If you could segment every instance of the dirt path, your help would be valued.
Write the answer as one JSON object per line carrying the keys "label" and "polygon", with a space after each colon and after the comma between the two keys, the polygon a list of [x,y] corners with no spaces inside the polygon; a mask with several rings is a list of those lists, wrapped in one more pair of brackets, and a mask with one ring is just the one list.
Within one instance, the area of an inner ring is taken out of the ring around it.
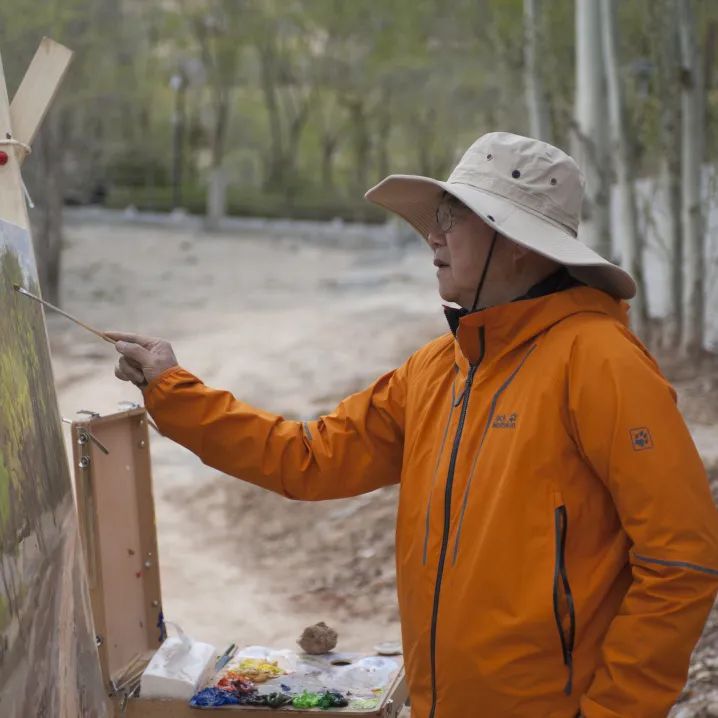
{"label": "dirt path", "polygon": [[[444,330],[443,317],[431,291],[434,270],[425,252],[353,250],[323,246],[300,246],[292,240],[203,236],[159,230],[85,225],[71,228],[65,261],[64,308],[102,327],[136,330],[172,338],[180,361],[210,384],[226,387],[252,403],[288,416],[310,417],[330,408],[340,399],[398,363],[429,337]],[[366,649],[380,640],[399,637],[394,587],[393,544],[394,492],[321,505],[298,505],[215,473],[177,445],[153,435],[152,448],[165,614],[198,638],[222,644],[230,641],[291,645],[306,624],[322,619],[338,628],[344,649]],[[55,316],[49,324],[61,411],[66,417],[81,409],[114,411],[121,400],[139,400],[138,391],[113,379],[114,351]]]}

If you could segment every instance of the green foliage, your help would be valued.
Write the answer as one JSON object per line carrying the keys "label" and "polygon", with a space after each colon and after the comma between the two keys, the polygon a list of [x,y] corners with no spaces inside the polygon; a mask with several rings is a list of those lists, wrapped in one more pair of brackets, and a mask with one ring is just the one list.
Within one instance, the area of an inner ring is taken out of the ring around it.
{"label": "green foliage", "polygon": [[[339,0],[186,0],[158,4],[139,0],[46,0],[27,13],[21,0],[4,0],[0,7],[3,55],[13,86],[42,34],[50,34],[77,50],[69,81],[61,95],[68,197],[86,202],[99,187],[108,190],[109,203],[163,208],[171,206],[168,187],[173,181],[173,136],[178,142],[187,209],[201,212],[206,202],[194,188],[205,191],[213,168],[221,166],[228,179],[230,213],[276,216],[284,207],[295,216],[365,216],[357,207],[365,190],[388,172],[446,173],[469,142],[483,132],[498,129],[528,132],[523,82],[523,20],[521,0],[388,0],[370,3]],[[665,39],[665,0],[635,0],[619,4],[620,52],[639,174],[654,171],[661,148],[658,56]],[[541,28],[542,68],[556,143],[568,148],[574,91],[574,0],[542,2]],[[718,21],[718,2],[701,2],[699,24],[704,47],[715,55],[715,28]],[[711,73],[707,95],[709,120],[718,112],[718,77]],[[709,122],[708,150],[712,158],[718,146],[718,123]],[[181,80],[180,97],[170,84],[172,76]]]}
{"label": "green foliage", "polygon": [[[232,216],[248,217],[285,218],[312,220],[332,220],[337,218],[351,222],[382,223],[386,218],[385,211],[364,201],[326,195],[320,192],[306,193],[289,198],[285,194],[266,191],[231,188],[228,193],[227,204],[228,214]],[[119,209],[132,206],[140,210],[166,212],[172,210],[172,188],[168,186],[138,187],[117,186],[112,188],[105,203],[109,207]],[[202,186],[186,186],[182,192],[183,207],[191,214],[203,215],[206,210],[206,193]]]}
{"label": "green foliage", "polygon": [[109,157],[107,163],[106,178],[110,186],[125,187],[147,186],[160,188],[169,183],[170,179],[166,159],[162,153],[155,151],[141,155],[119,151]]}

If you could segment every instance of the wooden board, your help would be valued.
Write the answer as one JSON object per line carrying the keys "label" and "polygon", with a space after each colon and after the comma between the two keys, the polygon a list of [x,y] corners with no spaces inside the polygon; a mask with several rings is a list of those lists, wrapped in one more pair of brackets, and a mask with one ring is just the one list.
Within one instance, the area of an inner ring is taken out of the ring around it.
{"label": "wooden board", "polygon": [[[9,147],[2,147],[7,153],[9,158],[7,164],[0,168],[0,218],[26,229],[30,228],[22,185],[18,157],[21,155]],[[13,134],[7,90],[2,61],[0,56],[0,138],[4,138],[7,133]]]}
{"label": "wooden board", "polygon": [[[110,678],[123,670],[136,655],[156,651],[164,635],[158,553],[152,487],[148,429],[145,412],[142,408],[74,422],[72,429],[76,492],[82,541],[85,552],[90,593],[103,677],[108,688]],[[107,455],[91,437],[108,449]]]}
{"label": "wooden board", "polygon": [[[68,69],[73,55],[72,51],[49,38],[45,37],[41,42],[10,105],[10,116],[14,138],[26,144],[31,145]],[[19,157],[21,165],[25,157],[22,153]]]}

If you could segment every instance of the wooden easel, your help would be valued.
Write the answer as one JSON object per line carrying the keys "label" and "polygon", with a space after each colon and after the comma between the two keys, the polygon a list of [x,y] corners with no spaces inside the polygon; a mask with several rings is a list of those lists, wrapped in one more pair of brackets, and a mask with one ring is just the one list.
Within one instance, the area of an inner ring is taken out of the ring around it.
{"label": "wooden easel", "polygon": [[[30,225],[26,203],[26,196],[21,174],[21,168],[39,128],[57,92],[71,60],[72,51],[45,37],[41,42],[10,105],[3,66],[0,58],[0,167],[0,221],[5,229],[16,229],[28,247],[30,242]],[[92,715],[109,715],[111,706],[106,700],[102,704],[102,686],[97,684],[96,695],[80,697],[72,680],[77,678],[79,668],[78,651],[72,649],[73,639],[76,647],[88,653],[94,648],[92,634],[84,631],[81,637],[73,622],[79,615],[69,615],[69,608],[75,610],[83,601],[72,604],[62,604],[52,616],[58,634],[63,640],[58,639],[57,674],[63,677],[53,694],[59,716],[79,716],[83,710],[83,700],[96,711]],[[2,685],[0,690],[8,692],[0,712],[4,715],[29,715],[17,711],[25,708],[22,695],[16,705],[12,698],[13,687]],[[66,537],[77,529],[71,515],[59,529]],[[54,447],[57,463],[66,461],[62,443]],[[19,648],[27,657],[27,646],[18,643]],[[37,480],[36,476],[26,476],[27,481]],[[93,677],[85,675],[89,686]],[[4,293],[13,290],[3,286]],[[38,568],[31,578],[36,580]],[[68,485],[67,500],[71,497]],[[79,641],[87,643],[78,647]],[[53,381],[48,374],[47,382]],[[67,605],[68,613],[63,612]]]}
{"label": "wooden easel", "polygon": [[[30,146],[58,90],[72,57],[70,50],[48,38],[43,38],[10,105],[1,57],[0,62],[0,150],[8,155],[8,162],[0,168],[0,218],[29,230],[29,222],[20,169],[27,154],[22,145]],[[13,139],[22,144],[2,144],[7,139]]]}

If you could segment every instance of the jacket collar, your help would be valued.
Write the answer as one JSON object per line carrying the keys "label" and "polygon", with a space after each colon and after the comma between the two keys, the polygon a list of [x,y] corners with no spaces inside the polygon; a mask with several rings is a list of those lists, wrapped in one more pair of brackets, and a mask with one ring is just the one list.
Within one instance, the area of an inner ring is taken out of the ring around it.
{"label": "jacket collar", "polygon": [[481,361],[482,367],[489,365],[499,357],[529,341],[560,321],[575,314],[585,312],[605,314],[624,324],[628,324],[628,305],[600,290],[585,286],[579,286],[531,299],[526,299],[492,307],[479,312],[465,313],[458,318],[458,324],[455,334],[455,359],[461,370],[466,371],[469,365]]}
{"label": "jacket collar", "polygon": [[[561,268],[531,287],[525,294],[512,300],[513,302],[536,298],[547,295],[551,293],[562,291],[577,286],[583,286],[582,282],[576,279],[569,273],[565,267]],[[444,306],[444,313],[450,328],[455,337],[459,326],[460,319],[470,313],[468,309]],[[481,309],[476,311],[485,311]]]}

